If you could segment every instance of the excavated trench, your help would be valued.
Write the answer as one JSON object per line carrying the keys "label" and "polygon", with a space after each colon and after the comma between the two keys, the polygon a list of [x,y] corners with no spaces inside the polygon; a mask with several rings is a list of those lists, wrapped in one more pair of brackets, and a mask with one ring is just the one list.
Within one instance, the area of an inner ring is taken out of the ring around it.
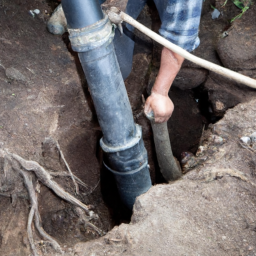
{"label": "excavated trench", "polygon": [[[24,2],[17,0],[10,2],[0,0],[0,11],[5,14],[0,16],[0,29],[3,33],[0,39],[0,82],[1,86],[0,97],[0,137],[1,141],[0,149],[6,149],[23,157],[37,162],[47,170],[58,172],[68,172],[56,146],[57,141],[73,173],[84,182],[85,186],[79,185],[80,193],[76,195],[73,183],[69,177],[55,176],[54,180],[68,192],[74,195],[86,205],[91,205],[92,209],[99,215],[99,219],[91,222],[107,233],[116,225],[130,222],[131,213],[121,204],[113,177],[102,165],[103,155],[99,145],[99,140],[102,135],[82,70],[76,54],[71,50],[67,34],[60,37],[49,34],[46,30],[46,22],[52,10],[49,2],[28,0]],[[227,109],[255,97],[255,92],[249,89],[225,80],[186,61],[169,93],[174,103],[175,109],[172,118],[167,122],[174,155],[180,160],[182,151],[196,153],[203,132],[210,123],[214,123],[222,118]],[[140,33],[136,31],[137,39],[134,54],[132,73],[125,82],[135,121],[142,126],[144,143],[148,153],[151,177],[153,185],[165,182],[158,168],[150,124],[143,114],[141,95],[147,96],[159,69],[160,47]],[[30,248],[27,238],[26,225],[30,207],[27,192],[20,176],[9,170],[8,177],[4,176],[3,159],[1,159],[0,184],[0,255],[29,255]],[[97,233],[79,222],[72,205],[59,198],[45,186],[38,182],[40,188],[38,193],[39,207],[43,228],[63,246],[66,251],[76,243],[88,241],[100,237]],[[201,45],[194,54],[217,63],[223,62],[221,51],[216,52],[218,36],[228,23],[224,16],[214,23],[210,15],[212,1],[205,1],[200,30]],[[139,21],[156,31],[160,23],[154,5],[150,2],[140,15]],[[34,18],[29,15],[29,11],[38,8],[42,13]],[[237,11],[229,4],[230,9],[225,9],[228,17],[232,17]],[[45,242],[38,245],[41,250],[50,250]],[[41,240],[40,235],[34,232],[36,242]],[[254,68],[245,70],[241,68],[241,72],[247,73]],[[119,1],[120,6],[125,5],[124,1]],[[251,21],[241,20],[246,23]],[[221,85],[228,83],[226,87]]]}

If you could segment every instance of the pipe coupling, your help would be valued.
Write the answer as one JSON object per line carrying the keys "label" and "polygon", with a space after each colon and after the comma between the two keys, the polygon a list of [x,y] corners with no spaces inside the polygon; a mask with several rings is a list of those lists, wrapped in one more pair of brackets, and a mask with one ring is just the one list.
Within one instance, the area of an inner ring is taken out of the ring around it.
{"label": "pipe coupling", "polygon": [[113,153],[123,151],[128,149],[131,148],[137,144],[138,144],[142,137],[142,129],[140,125],[136,124],[135,125],[135,133],[133,137],[127,141],[125,145],[116,146],[114,147],[105,143],[104,142],[104,138],[101,138],[100,141],[100,145],[103,151],[107,153]]}
{"label": "pipe coupling", "polygon": [[74,29],[68,28],[69,36],[70,41],[72,46],[72,49],[77,52],[84,52],[92,50],[101,46],[107,42],[107,41],[112,42],[112,41],[114,37],[114,28],[106,14],[104,14],[104,18],[93,24],[89,26],[82,28],[78,29]]}
{"label": "pipe coupling", "polygon": [[103,161],[104,166],[111,172],[116,175],[124,176],[128,175],[132,175],[137,173],[141,171],[146,168],[149,168],[149,165],[147,159],[140,167],[134,170],[129,171],[125,172],[122,172],[111,169],[107,164]]}

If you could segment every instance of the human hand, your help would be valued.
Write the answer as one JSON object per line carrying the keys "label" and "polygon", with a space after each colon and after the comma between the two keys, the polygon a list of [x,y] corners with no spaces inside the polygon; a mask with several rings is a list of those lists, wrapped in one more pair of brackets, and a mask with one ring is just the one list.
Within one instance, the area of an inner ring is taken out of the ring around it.
{"label": "human hand", "polygon": [[153,110],[155,122],[158,123],[162,123],[168,121],[172,114],[174,109],[174,105],[168,95],[164,95],[154,92],[152,92],[150,96],[146,99],[144,110],[145,114],[149,114]]}

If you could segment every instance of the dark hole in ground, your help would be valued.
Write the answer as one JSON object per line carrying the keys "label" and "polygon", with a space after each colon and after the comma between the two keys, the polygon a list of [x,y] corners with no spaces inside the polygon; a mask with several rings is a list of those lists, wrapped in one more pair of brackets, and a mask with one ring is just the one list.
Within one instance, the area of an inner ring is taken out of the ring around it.
{"label": "dark hole in ground", "polygon": [[194,98],[197,103],[198,101],[198,106],[200,111],[203,117],[204,116],[206,118],[205,129],[207,129],[209,124],[212,123],[214,124],[215,123],[219,121],[222,117],[214,115],[212,107],[209,100],[208,92],[205,88],[203,84],[193,89],[194,94]]}
{"label": "dark hole in ground", "polygon": [[[113,219],[116,225],[120,225],[122,223],[128,223],[130,220],[132,212],[127,209],[123,206],[118,194],[118,192],[115,181],[113,176],[106,168],[102,167],[101,170],[101,190],[103,199],[109,208]],[[202,118],[204,125],[204,129],[207,129],[209,124],[219,121],[222,117],[215,116],[211,109],[211,105],[208,97],[208,93],[203,84],[198,87],[192,90],[193,100],[197,102],[199,111],[203,118]],[[157,160],[154,144],[153,137],[151,137],[151,141],[153,150],[152,154],[154,165],[154,178],[153,185],[159,184],[166,183],[166,181],[161,173]],[[183,96],[187,97],[192,95],[190,90],[182,91],[176,88],[172,90],[173,102],[177,101],[177,105],[179,105],[179,97]],[[184,151],[197,150],[199,141],[198,139],[197,145],[193,144],[187,146],[187,148],[184,148]],[[175,155],[179,159],[180,161],[180,155]],[[177,130],[181,129],[181,127],[176,127]],[[185,125],[182,122],[180,125],[181,126]],[[188,133],[185,137],[190,135]],[[172,149],[175,150],[175,148]]]}
{"label": "dark hole in ground", "polygon": [[119,196],[118,191],[114,177],[112,173],[108,170],[103,165],[101,169],[101,190],[103,199],[108,207],[111,215],[114,221],[115,225],[119,225],[122,223],[129,223],[131,218],[132,212],[123,205],[120,197]]}
{"label": "dark hole in ground", "polygon": [[46,0],[46,2],[51,8],[53,12],[55,8],[59,5],[60,1],[56,0]]}

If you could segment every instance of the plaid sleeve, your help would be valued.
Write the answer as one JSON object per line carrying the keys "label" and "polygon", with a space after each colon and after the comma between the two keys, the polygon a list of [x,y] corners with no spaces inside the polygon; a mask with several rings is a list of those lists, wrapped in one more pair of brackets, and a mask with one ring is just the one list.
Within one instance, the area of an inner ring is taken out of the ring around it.
{"label": "plaid sleeve", "polygon": [[156,5],[158,9],[162,23],[159,33],[165,38],[175,44],[190,52],[197,48],[199,46],[200,42],[198,35],[201,14],[202,4],[202,0],[155,0]]}

